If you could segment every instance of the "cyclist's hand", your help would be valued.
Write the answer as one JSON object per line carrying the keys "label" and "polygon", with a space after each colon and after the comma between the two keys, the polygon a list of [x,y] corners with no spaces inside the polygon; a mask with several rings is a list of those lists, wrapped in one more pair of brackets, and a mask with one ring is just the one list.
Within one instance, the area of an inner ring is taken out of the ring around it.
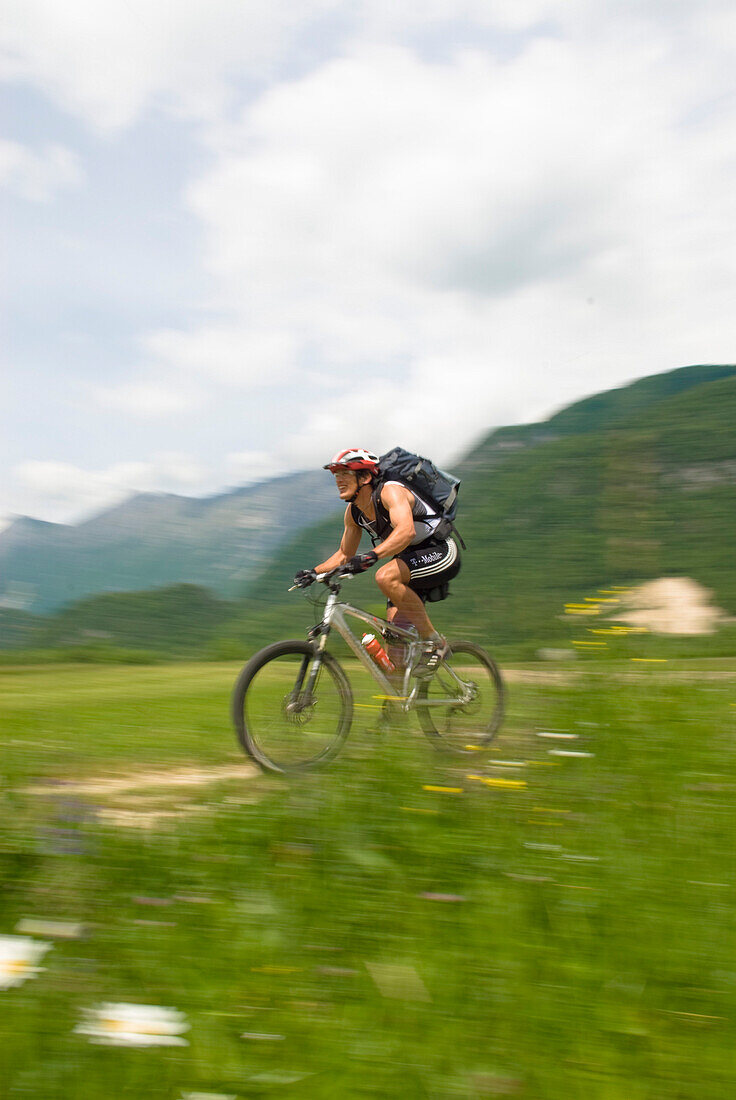
{"label": "cyclist's hand", "polygon": [[311,585],[316,580],[317,576],[316,571],[309,569],[311,570],[298,570],[294,577],[294,586],[301,588],[305,588]]}
{"label": "cyclist's hand", "polygon": [[377,563],[377,554],[373,551],[370,552],[350,558],[341,568],[341,572],[348,574],[358,574],[365,571]]}

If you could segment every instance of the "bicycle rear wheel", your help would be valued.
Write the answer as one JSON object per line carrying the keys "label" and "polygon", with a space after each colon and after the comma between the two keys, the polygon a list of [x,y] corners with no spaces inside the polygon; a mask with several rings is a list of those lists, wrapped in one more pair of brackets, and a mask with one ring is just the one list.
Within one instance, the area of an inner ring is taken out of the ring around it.
{"label": "bicycle rear wheel", "polygon": [[339,664],[331,655],[323,652],[317,678],[312,694],[307,698],[306,688],[315,651],[309,643],[296,640],[277,643],[258,652],[243,669],[234,689],[232,704],[232,714],[240,743],[247,753],[265,770],[280,773],[294,772],[321,765],[332,759],[339,751],[352,722],[352,695],[349,683]]}
{"label": "bicycle rear wheel", "polygon": [[488,744],[500,727],[504,712],[505,691],[500,671],[490,656],[480,647],[470,642],[450,642],[451,654],[444,660],[431,678],[421,683],[417,697],[416,706],[420,723],[424,732],[438,748],[460,753],[471,753],[478,747]]}

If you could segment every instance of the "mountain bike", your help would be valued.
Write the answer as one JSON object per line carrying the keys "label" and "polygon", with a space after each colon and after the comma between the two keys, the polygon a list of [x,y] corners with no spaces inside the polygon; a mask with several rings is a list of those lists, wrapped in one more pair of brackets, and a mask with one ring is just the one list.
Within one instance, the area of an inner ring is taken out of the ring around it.
{"label": "mountain bike", "polygon": [[[306,640],[288,640],[269,645],[255,654],[242,670],[233,691],[232,714],[239,741],[247,754],[266,771],[288,774],[324,764],[336,757],[351,728],[354,707],[351,686],[338,660],[326,649],[331,630],[336,630],[380,688],[374,697],[387,713],[406,714],[415,710],[424,733],[437,748],[462,754],[474,752],[488,744],[500,727],[504,711],[504,684],[496,663],[480,646],[468,641],[450,642],[450,651],[428,678],[415,677],[413,672],[424,645],[416,630],[391,623],[339,599],[342,582],[353,577],[337,568],[316,578],[329,589],[321,621],[308,631]],[[376,635],[380,634],[396,657],[397,672],[386,673],[374,661],[348,623],[348,617],[368,625]]]}

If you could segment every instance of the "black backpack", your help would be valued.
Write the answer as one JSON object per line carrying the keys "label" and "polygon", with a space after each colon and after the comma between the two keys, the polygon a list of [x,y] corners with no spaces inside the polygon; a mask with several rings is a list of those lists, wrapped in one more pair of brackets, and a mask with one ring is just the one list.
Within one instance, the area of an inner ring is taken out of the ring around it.
{"label": "black backpack", "polygon": [[455,533],[464,551],[466,546],[455,526],[458,490],[461,484],[460,480],[440,469],[430,460],[400,447],[396,447],[379,458],[378,493],[383,483],[394,479],[403,483],[410,489],[415,491],[443,517],[436,530],[437,537],[441,539],[448,537],[451,532]]}

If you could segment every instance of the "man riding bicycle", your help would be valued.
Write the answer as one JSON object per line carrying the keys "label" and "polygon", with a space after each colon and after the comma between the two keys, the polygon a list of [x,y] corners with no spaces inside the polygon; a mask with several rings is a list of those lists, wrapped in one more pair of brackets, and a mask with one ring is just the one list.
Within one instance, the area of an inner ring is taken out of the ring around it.
{"label": "man riding bicycle", "polygon": [[[378,586],[387,599],[389,621],[413,625],[426,644],[414,672],[418,677],[430,675],[448,652],[447,642],[434,628],[426,612],[425,601],[435,602],[448,596],[448,582],[458,574],[461,564],[459,549],[453,538],[439,538],[435,532],[443,518],[434,506],[399,481],[379,482],[378,456],[360,448],[351,448],[337,453],[324,468],[334,474],[339,497],[346,503],[343,534],[339,549],[325,561],[311,569],[301,570],[295,575],[295,583],[301,586],[311,584],[317,575],[341,567],[344,573],[359,574],[383,560],[376,574]],[[367,531],[373,541],[373,550],[363,554],[357,553],[363,531]]]}

